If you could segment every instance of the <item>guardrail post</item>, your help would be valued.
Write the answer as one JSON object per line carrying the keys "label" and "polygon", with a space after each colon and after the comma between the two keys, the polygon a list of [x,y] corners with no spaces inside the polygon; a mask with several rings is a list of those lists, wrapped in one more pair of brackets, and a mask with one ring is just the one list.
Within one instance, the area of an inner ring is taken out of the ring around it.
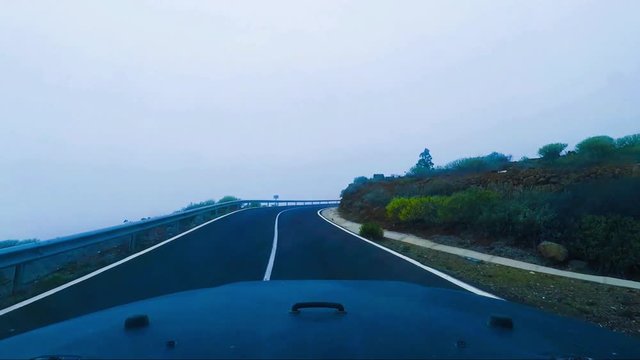
{"label": "guardrail post", "polygon": [[137,235],[134,234],[130,235],[128,245],[129,252],[134,252],[136,247],[136,236]]}
{"label": "guardrail post", "polygon": [[23,273],[24,269],[23,268],[24,264],[19,264],[15,266],[14,271],[13,281],[11,290],[11,294],[14,295],[16,294],[19,287],[21,281],[23,277]]}

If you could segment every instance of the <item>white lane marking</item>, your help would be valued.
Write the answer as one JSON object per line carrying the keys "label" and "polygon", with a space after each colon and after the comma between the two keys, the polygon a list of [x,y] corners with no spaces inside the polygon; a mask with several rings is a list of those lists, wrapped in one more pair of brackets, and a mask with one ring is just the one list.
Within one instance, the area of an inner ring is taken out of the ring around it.
{"label": "white lane marking", "polygon": [[162,242],[125,258],[74,280],[38,295],[13,305],[4,309],[0,310],[0,316],[30,304],[34,302],[47,297],[74,285],[96,276],[101,273],[113,268],[151,251],[177,239],[185,235],[216,221],[241,211],[248,210],[246,209],[240,209],[209,221],[184,232]]}
{"label": "white lane marking", "polygon": [[329,208],[325,208],[320,210],[317,212],[318,216],[330,224],[345,232],[362,240],[381,249],[399,257],[413,264],[462,288],[475,294],[496,299],[505,300],[494,295],[479,289],[450,276],[435,269],[429,267],[417,261],[383,246],[369,240],[342,227],[330,221],[323,216],[322,217],[321,211]]}
{"label": "white lane marking", "polygon": [[263,276],[263,281],[269,281],[270,279],[274,264],[277,247],[278,235],[278,223],[279,217],[282,213],[297,209],[287,209],[282,211],[278,213],[275,220],[274,229],[274,237],[273,241],[272,248],[267,266],[264,277]]}

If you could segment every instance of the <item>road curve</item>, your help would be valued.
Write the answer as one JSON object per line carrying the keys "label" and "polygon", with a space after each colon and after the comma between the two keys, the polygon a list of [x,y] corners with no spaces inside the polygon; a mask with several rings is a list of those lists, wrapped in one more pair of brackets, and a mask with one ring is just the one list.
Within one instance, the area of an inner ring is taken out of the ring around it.
{"label": "road curve", "polygon": [[[461,289],[455,285],[400,258],[336,228],[319,217],[316,212],[324,206],[276,207],[244,210],[210,223],[160,247],[72,286],[0,316],[0,340],[32,329],[103,309],[139,300],[181,291],[221,285],[241,281],[264,280],[270,257],[274,260],[269,278],[273,280],[310,279],[383,280],[399,280],[430,286]],[[274,248],[274,224],[279,213],[277,243]]]}
{"label": "road curve", "polygon": [[416,266],[398,257],[333,226],[317,215],[317,209],[309,208],[298,208],[286,211],[280,216],[278,248],[276,254],[272,279],[277,280],[391,280],[411,282],[427,286],[461,289],[455,285]]}

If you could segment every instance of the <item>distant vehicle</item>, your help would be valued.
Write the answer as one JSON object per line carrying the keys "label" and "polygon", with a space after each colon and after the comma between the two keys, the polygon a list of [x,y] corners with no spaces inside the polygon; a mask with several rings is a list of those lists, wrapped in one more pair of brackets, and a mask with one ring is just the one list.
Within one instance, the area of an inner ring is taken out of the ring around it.
{"label": "distant vehicle", "polygon": [[270,281],[266,282],[243,282],[212,288],[182,292],[116,307],[28,332],[0,341],[0,357],[53,359],[114,358],[453,358],[457,359],[488,358],[535,359],[640,358],[640,341],[582,322],[545,313],[515,303],[483,297],[462,291],[424,287],[407,283],[388,281]]}

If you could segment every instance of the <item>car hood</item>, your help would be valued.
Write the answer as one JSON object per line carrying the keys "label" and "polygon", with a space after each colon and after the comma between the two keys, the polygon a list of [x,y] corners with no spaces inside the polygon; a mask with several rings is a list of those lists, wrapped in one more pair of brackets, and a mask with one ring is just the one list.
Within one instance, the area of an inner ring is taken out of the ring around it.
{"label": "car hood", "polygon": [[[212,288],[182,292],[116,307],[41,328],[0,341],[0,357],[15,358],[30,358],[47,355],[87,358],[454,358],[557,358],[580,357],[603,358],[640,358],[640,341],[580,321],[553,315],[510,302],[483,297],[462,291],[432,288],[401,282],[379,281],[269,281],[265,282],[243,282]],[[344,313],[330,308],[312,308],[291,312],[292,304],[309,301],[338,303],[344,306]]]}

